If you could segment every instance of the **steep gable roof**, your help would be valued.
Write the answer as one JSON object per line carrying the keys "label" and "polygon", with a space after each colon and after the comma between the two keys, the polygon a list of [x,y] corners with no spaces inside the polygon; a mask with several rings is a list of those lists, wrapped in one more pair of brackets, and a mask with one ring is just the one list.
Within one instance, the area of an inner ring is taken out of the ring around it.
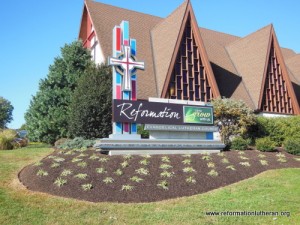
{"label": "steep gable roof", "polygon": [[272,25],[269,25],[227,46],[226,48],[238,72],[242,78],[252,100],[255,106],[255,109],[259,109],[259,102],[260,96],[263,80],[270,42]]}
{"label": "steep gable roof", "polygon": [[212,70],[205,48],[203,41],[200,34],[199,29],[193,10],[192,6],[189,0],[185,2],[187,3],[186,8],[183,19],[181,23],[180,29],[178,35],[176,39],[176,43],[174,47],[170,62],[169,67],[167,71],[166,78],[164,79],[164,83],[161,89],[161,97],[165,97],[169,89],[169,86],[172,74],[175,67],[177,57],[180,51],[181,44],[183,39],[185,35],[184,34],[187,24],[189,24],[192,33],[195,40],[196,47],[204,67],[207,74],[207,82],[209,82],[211,90],[213,96],[216,97],[220,96],[219,90]]}
{"label": "steep gable roof", "polygon": [[144,61],[146,67],[145,71],[139,71],[137,76],[138,88],[138,92],[137,97],[140,99],[146,99],[150,96],[156,96],[157,94],[155,83],[155,79],[153,65],[153,61],[151,49],[151,45],[150,30],[152,30],[156,24],[160,22],[162,19],[158,17],[137,12],[97,2],[86,0],[85,5],[90,16],[97,36],[104,54],[106,58],[112,54],[112,30],[116,25],[120,24],[122,20],[127,20],[130,24],[130,37],[137,39],[137,58]]}
{"label": "steep gable roof", "polygon": [[286,64],[293,74],[300,85],[300,54],[295,54],[294,56],[289,58],[286,61],[285,59]]}
{"label": "steep gable roof", "polygon": [[178,41],[180,31],[188,5],[188,1],[186,1],[180,6],[171,14],[165,19],[155,26],[151,32],[153,52],[153,56],[155,65],[155,69],[157,86],[158,96],[161,92],[166,78],[167,73],[169,69],[172,57],[174,53],[175,46]]}

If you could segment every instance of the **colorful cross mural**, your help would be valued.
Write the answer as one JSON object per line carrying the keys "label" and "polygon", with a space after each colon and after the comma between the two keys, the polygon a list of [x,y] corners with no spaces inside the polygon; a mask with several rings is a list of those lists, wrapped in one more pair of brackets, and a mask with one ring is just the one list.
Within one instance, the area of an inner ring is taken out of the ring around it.
{"label": "colorful cross mural", "polygon": [[[137,101],[137,88],[136,69],[144,69],[144,62],[137,62],[136,58],[136,40],[129,38],[129,21],[122,21],[120,26],[115,26],[113,30],[113,57],[109,57],[108,62],[109,65],[113,66],[113,99],[119,99],[130,100]],[[127,123],[113,122],[113,134],[137,134],[137,124],[133,123]]]}

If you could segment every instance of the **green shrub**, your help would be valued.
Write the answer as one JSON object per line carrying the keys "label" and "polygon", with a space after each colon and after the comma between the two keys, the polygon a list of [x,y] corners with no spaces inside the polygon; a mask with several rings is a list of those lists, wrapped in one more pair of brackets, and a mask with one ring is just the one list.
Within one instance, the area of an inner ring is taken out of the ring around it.
{"label": "green shrub", "polygon": [[284,145],[285,150],[289,153],[292,154],[296,155],[300,155],[300,138],[289,138],[285,140],[283,145]]}
{"label": "green shrub", "polygon": [[12,143],[13,139],[5,137],[5,136],[0,135],[0,150],[10,150],[14,148],[14,147]]}
{"label": "green shrub", "polygon": [[76,137],[76,138],[66,141],[61,145],[58,146],[58,148],[67,149],[76,149],[87,148],[92,146],[96,143],[95,142],[94,140],[85,140],[84,138],[80,137]]}
{"label": "green shrub", "polygon": [[251,128],[251,133],[253,138],[259,138],[268,136],[269,138],[275,142],[277,146],[281,146],[286,138],[300,138],[300,116],[291,116],[289,117],[278,117],[274,118],[258,117],[257,122],[257,124]]}
{"label": "green shrub", "polygon": [[[17,136],[17,132],[14,130],[9,129],[5,129],[0,132],[0,150],[9,150],[14,149],[14,140],[15,140]],[[17,148],[18,146],[16,145],[15,147]]]}
{"label": "green shrub", "polygon": [[233,139],[231,143],[230,148],[233,150],[244,150],[248,149],[248,146],[250,141],[241,137],[237,137]]}
{"label": "green shrub", "polygon": [[139,124],[137,133],[141,135],[142,138],[149,138],[149,131],[144,129],[144,125],[140,125]]}
{"label": "green shrub", "polygon": [[212,100],[212,105],[213,103],[214,109],[215,125],[219,126],[220,130],[220,134],[223,142],[228,146],[230,143],[230,137],[234,135],[238,135],[244,137],[248,137],[249,128],[256,124],[256,117],[253,112],[253,110],[248,107],[243,101],[239,101],[231,99],[225,99],[217,98]]}
{"label": "green shrub", "polygon": [[266,151],[271,152],[277,150],[275,149],[276,145],[276,141],[275,143],[270,137],[263,137],[265,138],[260,138],[256,140],[256,148],[261,151]]}
{"label": "green shrub", "polygon": [[111,66],[102,65],[100,66],[94,66],[87,69],[85,74],[79,79],[77,88],[72,97],[72,102],[70,106],[69,130],[72,137],[83,137],[87,139],[108,137],[112,132],[112,123],[111,125],[112,117],[112,81]]}

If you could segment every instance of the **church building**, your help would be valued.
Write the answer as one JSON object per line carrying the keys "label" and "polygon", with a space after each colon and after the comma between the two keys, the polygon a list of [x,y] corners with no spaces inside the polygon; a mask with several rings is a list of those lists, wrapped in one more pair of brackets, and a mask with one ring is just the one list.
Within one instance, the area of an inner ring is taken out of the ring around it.
{"label": "church building", "polygon": [[162,18],[89,0],[85,0],[81,22],[79,37],[83,42],[84,47],[90,48],[93,60],[98,64],[106,63],[108,57],[112,55],[112,29],[123,20],[129,21],[130,27],[130,36],[137,40],[138,60],[145,62],[145,71],[139,71],[137,78],[138,87],[137,92],[138,99],[146,99],[150,97],[209,102],[212,98],[223,97],[242,100],[257,113],[265,115],[295,115],[300,114],[300,54],[296,54],[292,49],[280,48],[273,25],[266,26],[244,37],[240,37],[199,27],[190,0],[186,0],[166,18]]}

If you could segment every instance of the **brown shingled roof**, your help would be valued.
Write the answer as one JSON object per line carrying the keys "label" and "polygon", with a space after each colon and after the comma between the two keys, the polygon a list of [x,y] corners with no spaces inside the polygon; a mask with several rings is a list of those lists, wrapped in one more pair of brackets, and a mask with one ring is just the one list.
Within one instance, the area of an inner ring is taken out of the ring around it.
{"label": "brown shingled roof", "polygon": [[155,69],[157,85],[158,95],[162,92],[162,90],[166,77],[167,73],[169,69],[171,60],[174,53],[175,46],[177,42],[179,37],[179,33],[184,17],[187,7],[189,1],[186,1],[165,19],[155,26],[151,32],[153,52],[153,56],[155,64]]}
{"label": "brown shingled roof", "polygon": [[[182,26],[185,14],[189,5],[189,0],[184,1],[171,15],[164,19],[158,17],[137,12],[96,2],[90,0],[86,0],[85,5],[94,26],[96,34],[100,43],[104,56],[107,57],[112,54],[112,30],[114,26],[120,24],[122,20],[126,20],[130,22],[130,37],[137,39],[137,59],[145,61],[146,69],[138,72],[138,99],[144,99],[151,97],[157,97],[161,96],[167,74],[170,70],[170,66],[171,60],[174,54],[176,44],[181,37],[179,36]],[[268,52],[270,45],[273,29],[271,24],[243,38],[203,28],[199,28],[199,37],[205,56],[210,61],[209,66],[213,72],[213,79],[215,79],[217,84],[217,91],[219,91],[221,96],[244,100],[252,109],[259,109],[260,94],[262,89],[265,70],[268,58]],[[279,52],[287,67],[289,79],[293,82],[294,90],[298,84],[299,90],[295,90],[299,103],[300,101],[300,55],[297,55],[292,49],[282,48]]]}
{"label": "brown shingled roof", "polygon": [[146,99],[150,96],[157,96],[157,93],[155,84],[155,80],[151,47],[150,31],[152,30],[157,23],[161,21],[161,18],[154,16],[144,14],[137,12],[100,3],[88,0],[87,0],[86,5],[87,9],[90,14],[92,22],[105,57],[107,57],[112,54],[112,30],[116,25],[120,24],[122,20],[127,20],[130,24],[130,37],[137,39],[137,58],[144,61],[146,67],[145,71],[139,71],[137,77],[138,87],[138,91],[137,95],[139,99]]}
{"label": "brown shingled roof", "polygon": [[262,86],[266,63],[268,55],[268,50],[270,42],[271,33],[272,25],[269,25],[241,39],[236,41],[228,46],[226,48],[238,72],[242,77],[242,78],[251,98],[255,105],[255,109],[259,109],[260,106],[258,105]]}

